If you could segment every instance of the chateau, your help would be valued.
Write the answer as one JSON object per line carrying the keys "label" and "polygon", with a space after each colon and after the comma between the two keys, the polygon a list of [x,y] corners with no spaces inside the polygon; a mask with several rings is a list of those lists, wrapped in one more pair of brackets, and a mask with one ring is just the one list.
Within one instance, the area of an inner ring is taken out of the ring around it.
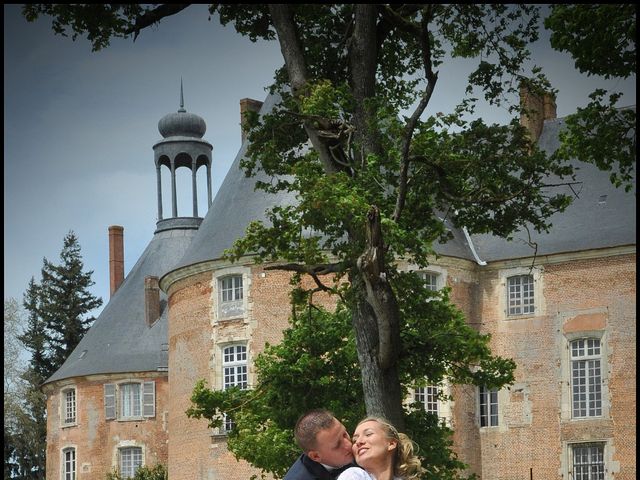
{"label": "chateau", "polygon": [[[153,147],[157,179],[158,220],[152,239],[125,279],[122,226],[109,226],[110,300],[68,360],[42,387],[47,396],[47,480],[102,479],[114,469],[129,477],[139,465],[167,464],[170,480],[246,480],[257,471],[227,451],[225,430],[212,431],[206,421],[186,418],[193,386],[202,377],[217,390],[234,384],[250,388],[254,383],[252,360],[268,343],[277,343],[288,324],[289,274],[254,264],[251,258],[231,264],[221,257],[252,219],[264,219],[265,208],[294,200],[253,190],[255,179],[246,178],[238,166],[247,149],[246,139],[213,201],[210,179],[212,145],[203,139],[207,126],[202,118],[183,109],[182,101],[179,111],[164,116],[157,124],[162,137]],[[515,384],[496,392],[469,386],[436,385],[417,390],[412,395],[454,427],[454,447],[461,460],[483,480],[631,480],[636,478],[636,255],[635,194],[613,186],[607,173],[575,159],[578,170],[575,202],[562,214],[555,214],[549,234],[521,233],[512,242],[489,235],[472,235],[451,226],[454,240],[437,246],[439,256],[424,274],[431,288],[452,287],[451,298],[482,333],[491,333],[493,353],[516,360]],[[557,118],[551,97],[537,98],[523,91],[523,100],[539,114],[521,119],[541,148],[550,153],[557,149],[564,120]],[[193,216],[177,216],[175,170],[184,167],[192,170]],[[207,171],[208,205],[198,205],[196,174],[203,166]],[[270,111],[276,98],[269,96],[264,103],[248,99],[240,100],[241,110]],[[440,387],[450,391],[453,401],[438,401],[434,395]],[[171,216],[162,211],[163,195],[171,194]],[[162,192],[162,173],[171,175],[171,192]]]}

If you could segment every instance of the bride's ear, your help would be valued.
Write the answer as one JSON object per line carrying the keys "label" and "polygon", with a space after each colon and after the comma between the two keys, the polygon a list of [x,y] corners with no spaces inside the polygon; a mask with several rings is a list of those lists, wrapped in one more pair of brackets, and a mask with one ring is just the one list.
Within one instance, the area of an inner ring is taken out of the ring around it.
{"label": "bride's ear", "polygon": [[392,451],[396,449],[398,445],[398,442],[394,440],[390,441],[388,446],[387,449],[388,451]]}

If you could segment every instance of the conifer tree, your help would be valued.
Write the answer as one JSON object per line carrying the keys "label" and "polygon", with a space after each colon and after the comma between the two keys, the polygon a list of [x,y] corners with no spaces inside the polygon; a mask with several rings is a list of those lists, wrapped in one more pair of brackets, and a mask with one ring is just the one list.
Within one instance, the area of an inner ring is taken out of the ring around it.
{"label": "conifer tree", "polygon": [[[36,311],[39,301],[39,286],[32,277],[23,299],[23,305],[28,313],[26,330],[15,338],[31,353],[31,358],[26,369],[20,373],[12,388],[10,402],[5,401],[5,478],[32,480],[45,479],[46,429],[46,399],[39,387],[52,370],[46,354],[46,335],[44,323]],[[5,324],[7,314],[5,307]]]}
{"label": "conifer tree", "polygon": [[16,410],[13,429],[8,438],[10,442],[10,453],[5,448],[5,456],[12,456],[12,478],[28,480],[40,480],[45,478],[46,432],[46,398],[41,389],[42,384],[60,367],[82,338],[95,318],[87,315],[102,304],[102,300],[91,294],[88,290],[94,283],[91,279],[92,271],[85,272],[77,236],[71,231],[65,236],[58,266],[43,258],[42,279],[39,284],[32,278],[23,299],[23,305],[28,314],[26,331],[18,338],[31,354],[29,366],[21,378],[25,381],[25,389],[22,401]]}
{"label": "conifer tree", "polygon": [[48,355],[51,361],[52,373],[60,367],[82,338],[95,319],[93,316],[87,317],[90,312],[102,305],[102,300],[91,294],[88,289],[95,283],[91,280],[92,271],[85,272],[77,237],[71,230],[65,237],[59,265],[55,265],[46,259],[43,260],[42,279],[39,288],[39,304],[36,308],[37,313],[43,319],[47,334]]}

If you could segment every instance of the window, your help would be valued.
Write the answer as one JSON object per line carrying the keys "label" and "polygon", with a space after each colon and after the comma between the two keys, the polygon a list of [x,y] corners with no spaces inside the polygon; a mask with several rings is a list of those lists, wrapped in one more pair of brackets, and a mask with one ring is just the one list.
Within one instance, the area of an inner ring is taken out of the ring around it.
{"label": "window", "polygon": [[62,453],[62,476],[63,480],[76,480],[76,452],[75,448],[65,448]]}
{"label": "window", "polygon": [[[235,386],[241,389],[246,389],[248,385],[247,366],[247,353],[245,345],[232,345],[224,348],[223,353],[223,389],[227,389]],[[227,416],[224,417],[224,428],[226,432],[233,428],[233,421]]]}
{"label": "window", "polygon": [[487,427],[498,426],[498,393],[497,389],[490,390],[485,387],[480,387],[479,393],[480,399],[480,427]]}
{"label": "window", "polygon": [[572,447],[572,458],[573,480],[605,480],[604,448],[604,444],[574,444]]}
{"label": "window", "polygon": [[596,338],[584,338],[570,342],[571,361],[572,417],[577,418],[602,416],[602,383],[601,360],[601,349],[600,340]]}
{"label": "window", "polygon": [[238,316],[243,314],[244,309],[243,302],[244,297],[243,280],[242,275],[231,275],[221,278],[219,281],[219,312],[221,318]]}
{"label": "window", "polygon": [[142,447],[127,447],[119,449],[119,467],[120,475],[125,478],[131,478],[134,476],[137,469],[142,466]]}
{"label": "window", "polygon": [[438,402],[439,388],[436,386],[428,386],[424,387],[420,387],[415,389],[414,394],[414,401],[418,402],[423,404],[426,412],[432,413],[438,416],[439,414]]}
{"label": "window", "polygon": [[436,291],[439,289],[438,282],[438,274],[430,272],[420,272],[420,276],[425,282],[425,286],[428,290],[432,291]]}
{"label": "window", "polygon": [[104,393],[105,419],[117,419],[122,420],[139,419],[143,417],[155,417],[155,381],[147,382],[132,382],[117,384],[104,384]]}
{"label": "window", "polygon": [[534,301],[534,281],[532,275],[519,275],[507,278],[507,295],[508,315],[518,315],[533,314],[535,310]]}
{"label": "window", "polygon": [[140,383],[131,383],[120,385],[120,402],[121,408],[120,415],[122,418],[133,417],[141,417],[141,400]]}
{"label": "window", "polygon": [[62,396],[62,415],[63,425],[71,425],[76,424],[76,388],[70,388],[68,389],[62,390],[61,394]]}
{"label": "window", "polygon": [[234,275],[236,276],[231,276],[221,279],[221,288],[222,302],[230,302],[243,299],[243,287],[242,276],[238,275]]}

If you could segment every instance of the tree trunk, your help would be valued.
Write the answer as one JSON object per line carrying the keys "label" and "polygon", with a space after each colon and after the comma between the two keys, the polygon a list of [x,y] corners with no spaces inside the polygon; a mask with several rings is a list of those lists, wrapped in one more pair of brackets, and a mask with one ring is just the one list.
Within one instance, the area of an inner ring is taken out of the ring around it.
{"label": "tree trunk", "polygon": [[398,371],[398,358],[400,346],[400,314],[396,299],[385,273],[384,247],[378,207],[373,206],[369,212],[367,228],[367,248],[358,260],[356,271],[350,279],[354,294],[352,314],[362,378],[366,410],[369,415],[383,416],[401,430],[404,428],[402,405],[402,394]]}

